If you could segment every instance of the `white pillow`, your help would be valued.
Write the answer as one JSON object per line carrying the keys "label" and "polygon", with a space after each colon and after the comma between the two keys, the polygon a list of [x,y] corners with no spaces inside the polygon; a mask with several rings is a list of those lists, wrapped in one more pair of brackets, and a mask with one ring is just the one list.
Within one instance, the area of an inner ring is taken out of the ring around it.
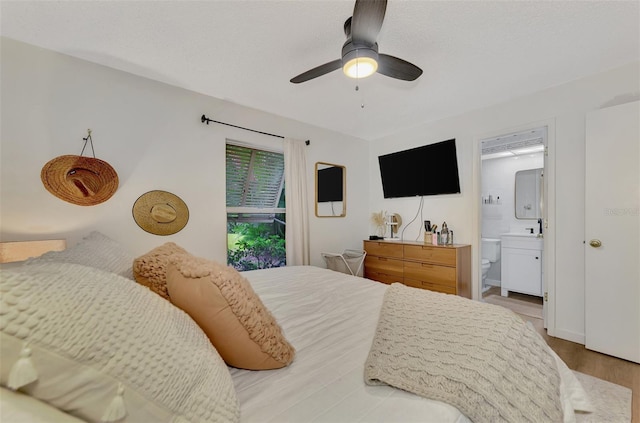
{"label": "white pillow", "polygon": [[20,391],[46,402],[61,410],[87,421],[170,422],[239,422],[239,407],[232,381],[227,367],[202,331],[188,315],[144,287],[117,275],[84,265],[45,261],[7,270],[0,269],[0,384]]}
{"label": "white pillow", "polygon": [[135,256],[131,253],[122,245],[114,240],[99,232],[93,231],[76,245],[61,251],[48,252],[38,257],[29,259],[23,263],[30,264],[46,261],[73,263],[85,265],[121,275],[129,279],[134,279],[133,274],[132,267]]}

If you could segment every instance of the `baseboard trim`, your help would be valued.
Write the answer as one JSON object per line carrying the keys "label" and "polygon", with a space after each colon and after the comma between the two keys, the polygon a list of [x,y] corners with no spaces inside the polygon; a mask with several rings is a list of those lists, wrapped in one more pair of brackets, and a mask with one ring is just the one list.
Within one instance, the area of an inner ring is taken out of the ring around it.
{"label": "baseboard trim", "polygon": [[561,329],[556,328],[552,336],[569,341],[580,344],[585,345],[585,335]]}

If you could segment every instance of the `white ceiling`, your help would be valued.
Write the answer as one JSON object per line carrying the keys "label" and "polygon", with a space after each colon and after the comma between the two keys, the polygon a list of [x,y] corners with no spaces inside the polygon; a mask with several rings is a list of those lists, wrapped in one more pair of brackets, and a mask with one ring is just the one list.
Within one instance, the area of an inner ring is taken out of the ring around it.
{"label": "white ceiling", "polygon": [[640,60],[640,1],[422,1],[390,0],[378,40],[380,52],[400,57],[422,68],[425,73],[415,82],[398,81],[378,74],[360,81],[360,91],[355,90],[356,82],[337,71],[302,84],[290,84],[289,79],[313,67],[339,58],[344,38],[343,23],[353,12],[354,0],[242,1],[14,1],[1,0],[1,35],[226,100],[365,139],[375,139],[406,127],[477,109]]}

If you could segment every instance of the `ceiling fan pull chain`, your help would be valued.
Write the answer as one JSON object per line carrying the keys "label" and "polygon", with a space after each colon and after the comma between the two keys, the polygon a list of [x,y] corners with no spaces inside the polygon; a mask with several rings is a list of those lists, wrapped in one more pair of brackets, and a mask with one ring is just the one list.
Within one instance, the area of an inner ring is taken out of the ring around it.
{"label": "ceiling fan pull chain", "polygon": [[[364,95],[362,91],[361,93],[360,100],[360,107],[363,108],[365,107],[364,100]],[[359,85],[357,85],[356,84],[355,89],[356,92],[360,90]]]}

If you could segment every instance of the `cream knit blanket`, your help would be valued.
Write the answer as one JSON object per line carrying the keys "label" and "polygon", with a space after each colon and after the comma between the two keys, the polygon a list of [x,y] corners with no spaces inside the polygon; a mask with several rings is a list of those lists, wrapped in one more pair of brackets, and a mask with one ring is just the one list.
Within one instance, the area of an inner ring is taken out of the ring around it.
{"label": "cream knit blanket", "polygon": [[386,291],[377,328],[369,355],[365,365],[365,382],[370,385],[387,384],[422,396],[451,404],[475,422],[559,422],[563,420],[559,392],[560,377],[554,360],[545,341],[519,317],[505,308],[444,294],[408,287],[395,282]]}

